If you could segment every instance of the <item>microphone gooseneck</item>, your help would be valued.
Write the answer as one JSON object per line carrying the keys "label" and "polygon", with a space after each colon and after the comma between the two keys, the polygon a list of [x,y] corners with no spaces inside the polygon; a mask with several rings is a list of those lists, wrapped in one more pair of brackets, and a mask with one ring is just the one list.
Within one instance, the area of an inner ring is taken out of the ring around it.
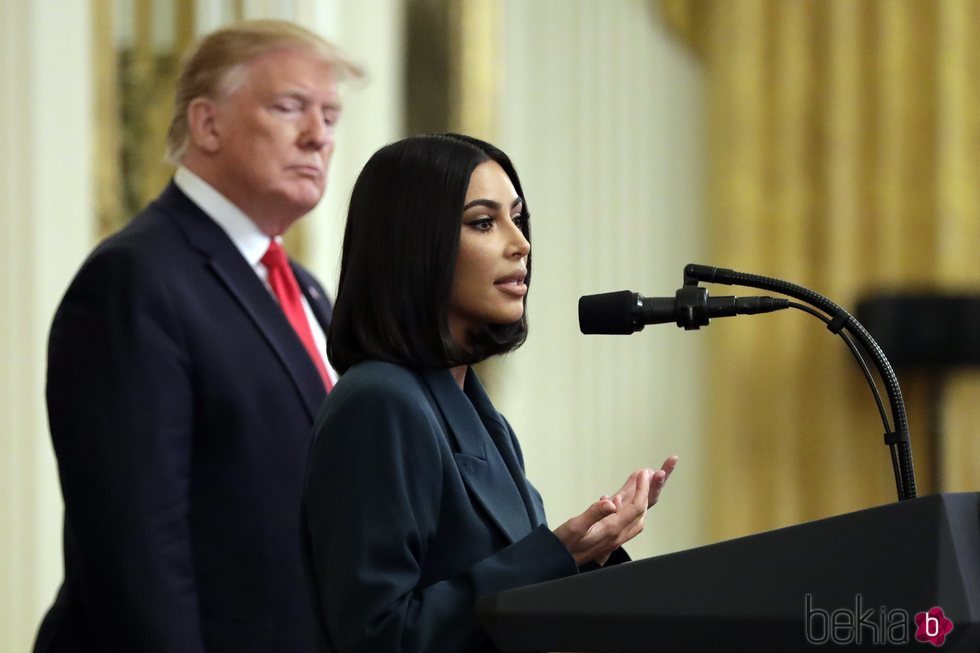
{"label": "microphone gooseneck", "polygon": [[806,311],[825,321],[829,330],[843,338],[861,365],[876,400],[881,407],[878,387],[868,370],[863,357],[844,331],[850,332],[872,360],[886,388],[892,412],[892,427],[883,411],[881,416],[885,431],[885,442],[890,448],[899,500],[913,499],[917,495],[906,411],[897,377],[880,347],[862,325],[845,310],[825,297],[807,288],[777,279],[704,265],[690,264],[684,267],[684,286],[676,292],[673,298],[647,298],[627,290],[582,296],[579,301],[579,324],[583,334],[630,334],[643,329],[646,324],[674,323],[687,330],[695,330],[710,323],[710,318],[769,312],[792,307],[810,309],[782,298],[764,297],[709,297],[707,290],[699,286],[699,282],[744,286],[775,292],[800,300],[824,312],[826,316],[815,310]]}
{"label": "microphone gooseneck", "polygon": [[[856,338],[872,360],[885,387],[892,413],[892,427],[884,419],[885,441],[891,451],[899,500],[915,499],[917,493],[911,449],[909,428],[906,410],[897,376],[883,351],[867,330],[849,313],[831,300],[807,288],[775,278],[739,272],[729,269],[689,263],[684,269],[685,284],[695,284],[699,281],[756,288],[780,293],[797,299],[820,309],[831,317],[826,326],[833,333],[844,336],[843,330],[847,330]],[[871,378],[872,393],[877,395],[878,389]]]}

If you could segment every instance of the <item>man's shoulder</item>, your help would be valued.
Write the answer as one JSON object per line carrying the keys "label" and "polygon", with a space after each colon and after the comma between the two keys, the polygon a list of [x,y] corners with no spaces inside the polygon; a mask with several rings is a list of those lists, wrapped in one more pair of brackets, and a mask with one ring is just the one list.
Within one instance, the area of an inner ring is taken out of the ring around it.
{"label": "man's shoulder", "polygon": [[82,288],[86,291],[112,288],[119,292],[129,289],[134,292],[145,293],[163,284],[163,276],[172,282],[192,270],[202,268],[193,264],[196,254],[171,207],[161,204],[158,198],[133,217],[127,224],[100,242],[81,264],[68,290],[68,296]]}
{"label": "man's shoulder", "polygon": [[161,196],[152,201],[129,220],[126,224],[103,240],[95,251],[120,249],[124,250],[131,249],[143,250],[147,253],[171,245],[173,241],[179,239],[180,231],[177,222],[181,214],[181,206],[163,201],[168,192],[166,190]]}
{"label": "man's shoulder", "polygon": [[220,228],[172,183],[162,193],[139,212],[125,225],[102,241],[91,254],[89,261],[105,258],[152,266],[164,264],[178,272],[177,266],[182,262],[181,257],[199,248],[194,245],[196,240],[213,250],[215,241],[227,240]]}

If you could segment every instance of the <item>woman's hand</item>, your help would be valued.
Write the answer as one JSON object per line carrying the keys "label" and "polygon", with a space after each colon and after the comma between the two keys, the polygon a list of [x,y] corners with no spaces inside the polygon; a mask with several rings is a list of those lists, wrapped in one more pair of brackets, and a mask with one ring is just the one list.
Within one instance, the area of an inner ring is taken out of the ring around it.
{"label": "woman's hand", "polygon": [[643,531],[646,510],[657,502],[668,478],[677,464],[677,456],[670,456],[657,471],[646,468],[635,471],[628,478],[621,489],[610,497],[603,496],[581,514],[564,523],[553,531],[569,551],[579,566],[594,560],[602,566],[614,550]]}
{"label": "woman's hand", "polygon": [[[667,481],[677,464],[678,457],[675,455],[667,458],[660,469],[653,473],[647,504],[648,508],[656,504]],[[619,496],[625,501],[631,497],[630,490],[635,487],[631,482],[634,476],[630,475],[623,487],[614,496]],[[610,497],[604,496],[600,499],[606,499]]]}

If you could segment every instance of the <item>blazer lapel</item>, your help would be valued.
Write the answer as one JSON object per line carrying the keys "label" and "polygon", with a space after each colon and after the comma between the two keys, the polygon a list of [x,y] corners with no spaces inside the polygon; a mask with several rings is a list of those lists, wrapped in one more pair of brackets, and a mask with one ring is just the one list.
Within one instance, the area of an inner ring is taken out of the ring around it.
{"label": "blazer lapel", "polygon": [[172,183],[158,199],[162,207],[174,218],[185,234],[190,244],[206,258],[210,267],[251,319],[281,362],[301,397],[311,420],[316,415],[325,396],[323,383],[312,360],[274,299],[222,229]]}
{"label": "blazer lapel", "polygon": [[444,369],[428,369],[422,371],[422,376],[432,393],[458,448],[454,455],[463,480],[475,499],[505,535],[510,542],[515,542],[530,532],[532,523],[523,498],[507,465],[496,446],[486,446],[494,443],[487,437],[488,431],[480,416],[456,383],[449,371]]}
{"label": "blazer lapel", "polygon": [[500,454],[520,494],[533,528],[545,523],[543,505],[539,505],[540,501],[532,498],[527,480],[512,439],[512,432],[501,415],[493,406],[476,374],[471,369],[466,378],[464,391],[471,400],[475,408]]}

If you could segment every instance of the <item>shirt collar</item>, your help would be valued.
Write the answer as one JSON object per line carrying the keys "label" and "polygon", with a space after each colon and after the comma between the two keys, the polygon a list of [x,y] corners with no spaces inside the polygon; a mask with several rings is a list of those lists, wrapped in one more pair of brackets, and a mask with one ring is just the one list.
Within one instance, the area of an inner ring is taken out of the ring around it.
{"label": "shirt collar", "polygon": [[174,183],[183,192],[223,229],[249,264],[254,267],[258,264],[268,248],[270,239],[246,214],[228,199],[200,177],[183,166],[179,166],[174,176]]}

